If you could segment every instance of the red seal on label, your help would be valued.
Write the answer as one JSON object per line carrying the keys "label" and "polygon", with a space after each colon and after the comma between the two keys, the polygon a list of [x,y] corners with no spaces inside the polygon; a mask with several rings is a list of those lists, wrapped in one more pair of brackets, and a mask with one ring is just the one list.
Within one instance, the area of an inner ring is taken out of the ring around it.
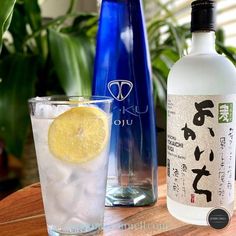
{"label": "red seal on label", "polygon": [[191,203],[195,203],[195,194],[191,194]]}

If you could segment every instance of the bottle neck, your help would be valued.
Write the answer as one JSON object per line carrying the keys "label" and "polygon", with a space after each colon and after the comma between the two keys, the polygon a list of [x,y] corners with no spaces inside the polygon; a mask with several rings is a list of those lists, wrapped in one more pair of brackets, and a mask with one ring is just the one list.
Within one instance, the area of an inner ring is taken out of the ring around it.
{"label": "bottle neck", "polygon": [[193,32],[192,35],[192,48],[190,54],[216,54],[215,43],[215,32],[211,31],[209,32]]}

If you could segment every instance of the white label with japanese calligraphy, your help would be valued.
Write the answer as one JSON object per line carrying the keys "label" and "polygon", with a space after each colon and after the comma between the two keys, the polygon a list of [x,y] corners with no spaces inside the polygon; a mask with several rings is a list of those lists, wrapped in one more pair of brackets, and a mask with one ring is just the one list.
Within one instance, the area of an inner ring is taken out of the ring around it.
{"label": "white label with japanese calligraphy", "polygon": [[167,131],[167,170],[168,192],[168,197],[182,204],[200,207],[214,207],[227,205],[233,202],[234,198],[235,155],[236,107],[236,95],[220,96],[195,96],[169,95],[167,105],[168,118]]}

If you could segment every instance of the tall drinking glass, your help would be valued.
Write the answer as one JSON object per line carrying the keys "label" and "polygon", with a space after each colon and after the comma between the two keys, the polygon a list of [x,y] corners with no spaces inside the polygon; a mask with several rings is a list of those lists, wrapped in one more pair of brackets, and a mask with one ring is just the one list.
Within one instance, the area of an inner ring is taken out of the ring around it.
{"label": "tall drinking glass", "polygon": [[53,97],[33,98],[29,100],[31,118],[37,157],[44,206],[48,230],[49,235],[55,236],[64,235],[84,235],[93,233],[102,229],[103,224],[106,182],[107,178],[109,144],[110,140],[111,121],[112,117],[111,110],[112,99],[105,97],[78,97],[57,96]]}

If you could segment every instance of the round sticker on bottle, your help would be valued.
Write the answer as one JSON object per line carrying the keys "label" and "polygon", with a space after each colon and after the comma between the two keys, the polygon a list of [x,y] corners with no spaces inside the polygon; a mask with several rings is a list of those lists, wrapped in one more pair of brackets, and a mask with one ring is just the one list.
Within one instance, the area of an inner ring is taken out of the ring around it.
{"label": "round sticker on bottle", "polygon": [[228,226],[228,225],[230,221],[230,215],[228,211],[222,208],[213,208],[208,214],[207,219],[208,225],[215,229],[219,229],[217,230],[223,229]]}

